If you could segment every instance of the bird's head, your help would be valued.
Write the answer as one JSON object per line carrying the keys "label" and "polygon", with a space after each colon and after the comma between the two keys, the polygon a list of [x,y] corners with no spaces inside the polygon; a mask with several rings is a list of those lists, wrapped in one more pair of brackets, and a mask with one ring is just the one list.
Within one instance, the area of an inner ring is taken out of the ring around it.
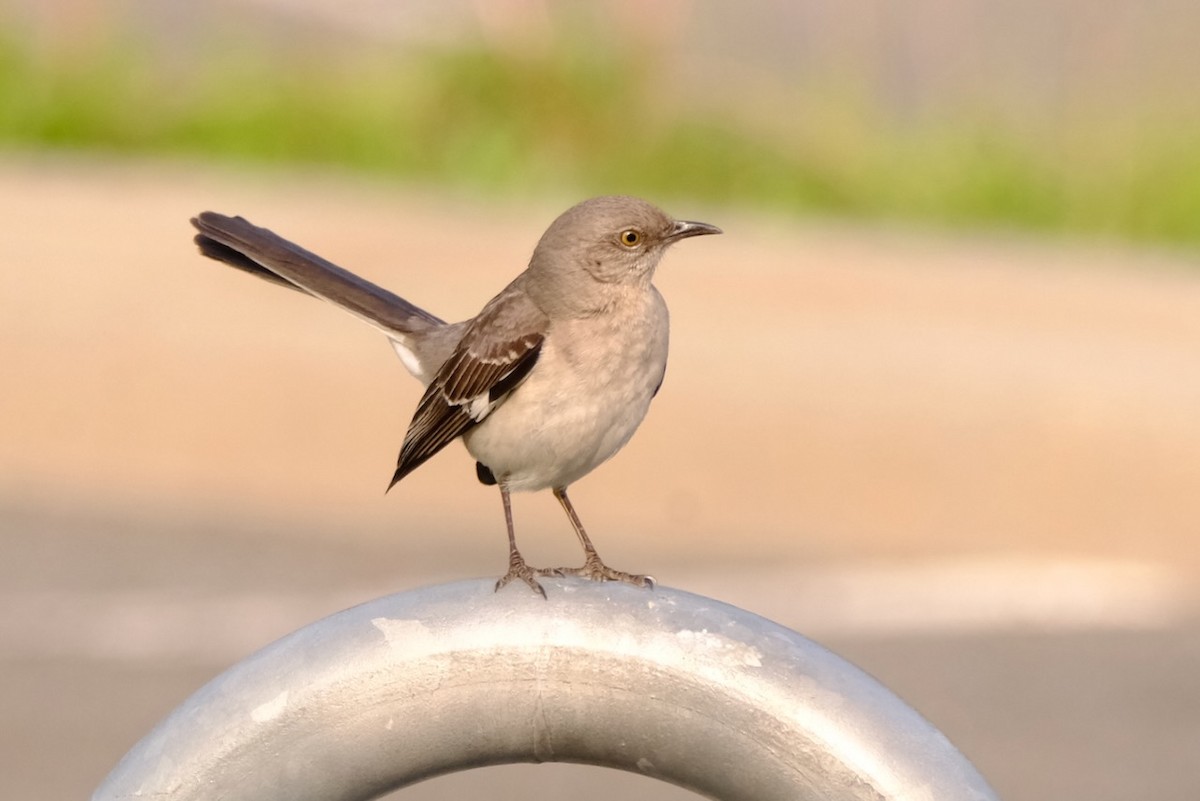
{"label": "bird's head", "polygon": [[530,263],[530,272],[540,276],[540,282],[574,294],[598,290],[597,285],[635,286],[648,285],[659,262],[668,246],[682,239],[700,235],[722,233],[718,227],[706,223],[675,220],[654,205],[638,198],[626,196],[602,196],[583,201],[560,215],[547,230],[537,245]]}

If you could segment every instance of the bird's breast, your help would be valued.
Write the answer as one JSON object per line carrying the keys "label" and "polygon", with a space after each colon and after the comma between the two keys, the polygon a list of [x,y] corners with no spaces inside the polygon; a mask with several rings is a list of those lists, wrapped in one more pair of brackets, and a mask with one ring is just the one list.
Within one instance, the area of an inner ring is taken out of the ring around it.
{"label": "bird's breast", "polygon": [[644,417],[665,372],[668,347],[668,318],[665,305],[656,292],[651,292],[641,306],[591,318],[556,321],[548,331],[538,362],[525,381],[464,438],[469,452],[514,491],[567,486],[615,454],[628,441]]}

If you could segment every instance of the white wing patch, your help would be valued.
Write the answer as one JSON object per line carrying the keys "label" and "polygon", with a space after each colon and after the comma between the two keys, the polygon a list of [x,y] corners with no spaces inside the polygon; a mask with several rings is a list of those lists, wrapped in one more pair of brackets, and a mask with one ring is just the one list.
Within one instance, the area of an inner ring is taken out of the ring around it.
{"label": "white wing patch", "polygon": [[493,405],[489,399],[489,393],[484,392],[474,397],[465,407],[470,417],[477,422],[482,421],[492,409]]}

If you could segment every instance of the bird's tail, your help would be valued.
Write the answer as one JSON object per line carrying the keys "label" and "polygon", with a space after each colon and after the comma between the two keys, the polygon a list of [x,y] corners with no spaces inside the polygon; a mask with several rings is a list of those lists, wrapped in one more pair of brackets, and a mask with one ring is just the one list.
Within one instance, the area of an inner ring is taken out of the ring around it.
{"label": "bird's tail", "polygon": [[241,217],[231,217],[207,211],[190,220],[198,232],[194,240],[203,255],[273,282],[329,301],[382,330],[394,339],[407,340],[409,335],[423,333],[443,325],[443,321],[400,297],[333,264],[264,228],[257,227]]}

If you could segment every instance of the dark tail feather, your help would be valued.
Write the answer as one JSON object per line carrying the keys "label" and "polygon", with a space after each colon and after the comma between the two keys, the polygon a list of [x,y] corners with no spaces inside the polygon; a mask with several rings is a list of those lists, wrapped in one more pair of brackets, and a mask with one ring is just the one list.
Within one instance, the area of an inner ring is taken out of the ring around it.
{"label": "dark tail feather", "polygon": [[208,211],[190,220],[200,234],[194,239],[202,254],[275,283],[295,288],[334,303],[361,318],[386,330],[406,334],[424,330],[443,324],[441,320],[391,292],[353,274],[264,228],[257,227],[241,217],[231,217]]}
{"label": "dark tail feather", "polygon": [[197,234],[193,240],[203,255],[254,275],[277,285],[307,293],[305,290],[267,269],[241,252],[219,242],[204,234]]}

